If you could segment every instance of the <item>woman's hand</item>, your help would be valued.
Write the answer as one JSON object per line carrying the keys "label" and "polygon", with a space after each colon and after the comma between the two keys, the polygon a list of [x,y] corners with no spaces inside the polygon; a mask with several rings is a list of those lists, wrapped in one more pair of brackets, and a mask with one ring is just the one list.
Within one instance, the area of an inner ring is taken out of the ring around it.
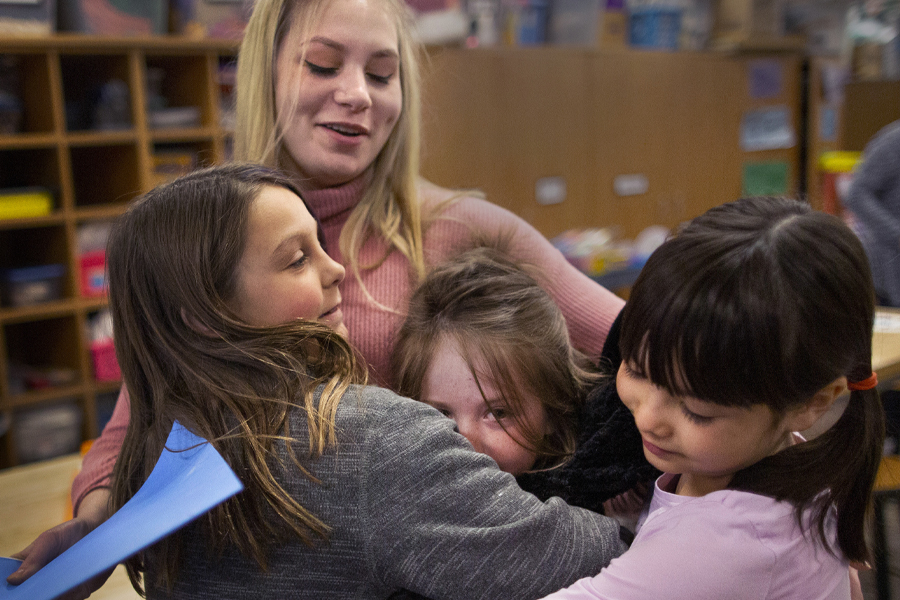
{"label": "woman's hand", "polygon": [[[28,547],[12,556],[24,562],[7,579],[8,584],[19,585],[47,564],[84,537],[109,517],[108,503],[109,497],[109,489],[97,489],[88,494],[82,501],[78,516],[40,534]],[[113,572],[114,568],[98,575],[61,596],[57,600],[82,600],[101,587]]]}

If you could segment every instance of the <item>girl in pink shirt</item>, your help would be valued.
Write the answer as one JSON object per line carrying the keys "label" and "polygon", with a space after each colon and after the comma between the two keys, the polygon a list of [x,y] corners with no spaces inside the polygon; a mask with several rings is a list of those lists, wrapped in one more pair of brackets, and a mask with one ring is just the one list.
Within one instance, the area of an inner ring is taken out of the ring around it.
{"label": "girl in pink shirt", "polygon": [[[852,594],[847,562],[863,563],[871,557],[864,538],[864,518],[881,455],[884,419],[871,366],[874,296],[870,270],[859,240],[840,220],[788,199],[752,198],[714,208],[693,221],[652,255],[637,281],[622,316],[621,346],[623,361],[616,378],[619,396],[633,415],[647,459],[663,472],[631,549],[599,573],[547,597],[557,600],[594,599],[847,599]],[[821,435],[807,442],[794,433],[810,428],[848,388],[850,400],[839,420]]]}

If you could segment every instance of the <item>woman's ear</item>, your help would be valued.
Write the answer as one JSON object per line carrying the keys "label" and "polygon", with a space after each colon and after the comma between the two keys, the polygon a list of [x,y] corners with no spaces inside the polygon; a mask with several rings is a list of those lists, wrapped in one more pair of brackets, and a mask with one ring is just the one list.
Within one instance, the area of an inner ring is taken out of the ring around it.
{"label": "woman's ear", "polygon": [[183,321],[189,328],[202,335],[209,337],[220,337],[213,330],[200,322],[194,315],[190,313],[183,307],[180,310],[180,314]]}
{"label": "woman's ear", "polygon": [[791,431],[803,431],[812,427],[820,418],[831,410],[838,397],[847,390],[847,378],[842,376],[829,383],[818,391],[808,400],[800,406],[788,411],[786,418]]}

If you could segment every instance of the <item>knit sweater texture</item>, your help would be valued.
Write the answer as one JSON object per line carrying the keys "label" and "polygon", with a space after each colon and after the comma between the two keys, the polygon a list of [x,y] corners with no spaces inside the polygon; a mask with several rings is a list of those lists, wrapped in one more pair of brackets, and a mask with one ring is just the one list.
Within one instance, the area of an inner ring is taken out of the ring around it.
{"label": "knit sweater texture", "polygon": [[[623,551],[616,522],[591,512],[568,506],[557,498],[545,503],[518,488],[512,476],[499,470],[489,458],[477,452],[436,409],[376,387],[352,387],[341,400],[336,415],[338,443],[317,459],[299,458],[321,483],[314,483],[294,466],[279,443],[280,466],[275,475],[291,496],[332,528],[328,539],[310,547],[297,540],[276,547],[269,557],[267,573],[232,547],[218,557],[209,550],[213,546],[201,519],[181,532],[184,551],[179,556],[179,576],[172,592],[150,586],[149,600],[362,599],[387,598],[401,588],[435,599],[534,599],[598,571]],[[305,412],[297,407],[291,414],[291,432],[297,432],[296,452],[302,453],[308,446]],[[148,581],[155,581],[155,569],[151,568]]]}
{"label": "knit sweater texture", "polygon": [[[442,211],[424,233],[424,253],[428,265],[437,264],[465,247],[473,235],[513,235],[511,252],[517,259],[537,266],[543,274],[541,283],[562,309],[574,345],[595,359],[600,356],[607,333],[625,302],[575,269],[551,243],[529,224],[509,211],[480,198],[465,195],[442,205],[454,193],[423,181],[419,187],[425,213],[440,204]],[[351,341],[368,363],[372,383],[392,388],[394,381],[390,360],[395,338],[416,282],[411,277],[409,263],[401,253],[394,251],[376,268],[360,272],[365,290],[349,270],[341,286],[343,314]],[[107,486],[128,425],[127,394],[123,388],[110,421],[84,458],[82,469],[73,484],[72,497],[76,514],[81,501],[88,492]],[[364,176],[341,186],[303,193],[303,197],[321,224],[327,250],[334,259],[346,265],[339,248],[340,233],[353,209],[359,202],[368,182]],[[359,263],[363,266],[374,264],[384,256],[385,243],[379,239],[369,239],[360,252]]]}

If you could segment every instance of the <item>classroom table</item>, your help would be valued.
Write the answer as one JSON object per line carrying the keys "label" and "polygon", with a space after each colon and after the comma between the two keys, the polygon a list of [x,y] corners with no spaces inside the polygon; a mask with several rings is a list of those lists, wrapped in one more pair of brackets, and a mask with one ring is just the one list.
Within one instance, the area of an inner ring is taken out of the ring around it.
{"label": "classroom table", "polygon": [[872,365],[879,377],[879,389],[891,389],[900,377],[900,309],[888,308],[877,308],[875,330],[873,336],[873,348]]}

